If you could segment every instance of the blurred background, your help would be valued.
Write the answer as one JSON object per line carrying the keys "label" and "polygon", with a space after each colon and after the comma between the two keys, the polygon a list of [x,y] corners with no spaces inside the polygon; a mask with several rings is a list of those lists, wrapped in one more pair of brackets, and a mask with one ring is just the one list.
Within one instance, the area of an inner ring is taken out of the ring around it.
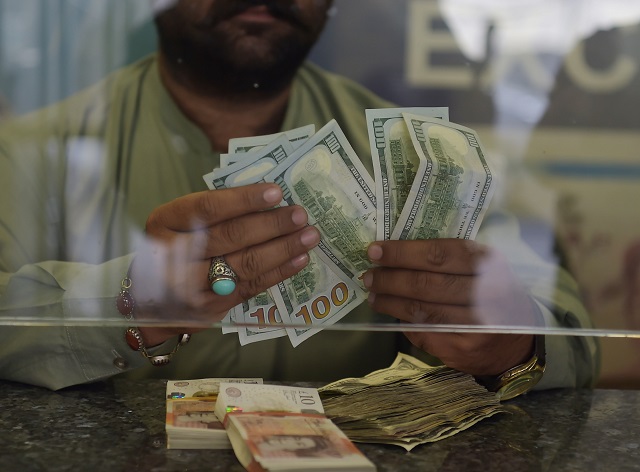
{"label": "blurred background", "polygon": [[[335,0],[332,18],[310,59],[330,70],[347,76],[403,106],[449,106],[451,120],[478,130],[487,149],[505,163],[510,178],[499,199],[523,219],[526,239],[544,256],[564,262],[578,281],[597,328],[619,334],[640,332],[640,152],[640,3],[620,0]],[[0,118],[26,113],[59,100],[101,79],[108,73],[153,52],[156,40],[149,0],[0,0]],[[598,387],[640,388],[640,339],[617,337],[602,339],[602,371]]]}

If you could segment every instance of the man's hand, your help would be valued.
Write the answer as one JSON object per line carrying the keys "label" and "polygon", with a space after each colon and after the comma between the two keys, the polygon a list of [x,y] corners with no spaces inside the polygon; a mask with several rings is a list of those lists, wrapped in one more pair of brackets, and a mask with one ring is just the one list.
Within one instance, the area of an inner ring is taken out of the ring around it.
{"label": "man's hand", "polygon": [[[256,184],[232,189],[224,189],[191,194],[172,201],[154,210],[147,220],[145,246],[136,253],[131,272],[132,293],[136,302],[135,318],[139,320],[148,319],[177,323],[202,322],[201,330],[209,323],[221,320],[232,307],[295,274],[309,262],[308,251],[319,243],[319,234],[316,229],[307,225],[307,212],[298,206],[273,207],[283,200],[280,187],[274,184]],[[208,280],[210,257],[223,255],[227,263],[237,274],[237,286],[232,294],[222,297],[212,292]],[[157,345],[175,334],[199,331],[198,327],[159,328],[144,327],[140,329],[148,346]]]}
{"label": "man's hand", "polygon": [[[385,241],[372,243],[367,251],[370,259],[379,266],[367,272],[364,277],[364,282],[371,292],[369,301],[373,309],[409,323],[516,326],[535,326],[537,321],[531,299],[521,286],[502,255],[486,246],[471,241],[455,239],[433,239],[435,240]],[[529,359],[533,351],[533,336],[521,334],[419,332],[405,332],[408,339],[417,347],[437,357],[450,367],[475,375],[497,375]]]}

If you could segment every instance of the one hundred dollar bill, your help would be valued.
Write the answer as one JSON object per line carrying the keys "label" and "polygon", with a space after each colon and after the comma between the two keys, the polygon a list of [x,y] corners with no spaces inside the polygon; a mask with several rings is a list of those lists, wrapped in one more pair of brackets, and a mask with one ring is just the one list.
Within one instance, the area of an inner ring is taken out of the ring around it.
{"label": "one hundred dollar bill", "polygon": [[415,108],[401,108],[369,109],[365,111],[373,162],[376,190],[377,212],[377,240],[389,240],[393,230],[406,201],[419,165],[419,158],[416,152],[403,117],[402,113],[407,112],[449,121],[448,107],[417,107]]}
{"label": "one hundred dollar bill", "polygon": [[412,141],[420,159],[420,164],[405,205],[392,232],[391,239],[422,239],[445,238],[474,239],[495,189],[492,172],[476,132],[460,125],[413,114],[403,113]]}
{"label": "one hundred dollar bill", "polygon": [[209,189],[231,188],[256,183],[262,181],[264,176],[273,169],[288,156],[293,152],[293,148],[286,136],[281,136],[267,145],[254,152],[246,154],[241,160],[230,164],[222,168],[217,169],[203,177]]}
{"label": "one hundred dollar bill", "polygon": [[304,270],[270,290],[284,320],[289,324],[301,324],[300,328],[288,327],[289,338],[294,346],[318,332],[318,328],[335,323],[366,299],[366,294],[359,279],[360,274],[371,266],[366,254],[367,245],[375,238],[375,197],[373,193],[373,182],[335,120],[332,120],[265,177],[265,181],[277,182],[283,190],[283,204],[304,206],[309,216],[309,224],[317,227],[322,237],[319,245],[311,251],[311,261]]}
{"label": "one hundred dollar bill", "polygon": [[262,147],[267,145],[281,136],[285,136],[295,150],[315,133],[315,125],[311,124],[305,126],[269,135],[235,138],[229,140],[228,151],[229,154],[241,154],[257,150]]}
{"label": "one hundred dollar bill", "polygon": [[296,347],[311,336],[319,332],[319,328],[336,323],[365,300],[366,294],[352,281],[341,277],[318,258],[317,254],[311,251],[308,265],[295,275],[283,281],[270,289],[271,294],[283,319],[287,324],[286,330],[292,345]]}
{"label": "one hundred dollar bill", "polygon": [[360,275],[372,266],[367,256],[367,246],[376,239],[376,208],[375,187],[373,181],[335,120],[331,121],[265,177],[265,181],[278,183],[283,190],[283,202],[288,205],[299,204],[307,210],[310,224],[318,228],[322,240],[314,250],[325,263],[341,276],[358,284]]}
{"label": "one hundred dollar bill", "polygon": [[[222,333],[226,334],[232,332],[238,332],[240,343],[244,345],[249,343],[286,336],[286,330],[278,325],[282,323],[274,301],[268,290],[251,299],[234,307],[223,320]],[[262,181],[265,174],[270,170],[274,168],[292,152],[293,148],[286,135],[282,135],[257,151],[247,155],[242,160],[215,170],[203,177],[209,189],[219,189],[236,187]],[[255,327],[246,326],[247,323],[256,324]],[[237,323],[246,325],[233,328]]]}
{"label": "one hundred dollar bill", "polygon": [[287,331],[282,328],[282,318],[274,301],[271,295],[272,289],[263,292],[235,307],[235,320],[239,325],[237,328],[240,344],[244,345],[287,335]]}
{"label": "one hundred dollar bill", "polygon": [[238,331],[236,324],[236,309],[239,307],[237,306],[233,308],[225,315],[221,321],[221,330],[223,334],[237,333]]}
{"label": "one hundred dollar bill", "polygon": [[[228,153],[221,153],[219,157],[220,161],[220,165],[219,168],[223,168],[227,166],[231,163],[231,160],[233,155]],[[214,173],[215,171],[217,169],[214,169]]]}

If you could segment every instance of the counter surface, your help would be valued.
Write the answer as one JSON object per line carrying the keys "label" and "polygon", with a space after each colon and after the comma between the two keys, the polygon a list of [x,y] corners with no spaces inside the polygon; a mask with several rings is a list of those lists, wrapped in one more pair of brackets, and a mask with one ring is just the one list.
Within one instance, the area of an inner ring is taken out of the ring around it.
{"label": "counter surface", "polygon": [[[57,392],[10,382],[0,382],[0,471],[154,471],[244,471],[231,450],[166,450],[165,423],[165,382],[160,380],[137,381],[113,380],[107,382],[70,388]],[[532,393],[508,402],[510,413],[496,415],[450,438],[416,447],[410,454],[395,446],[363,444],[357,445],[377,466],[379,471],[453,471],[617,471],[640,470],[640,391],[610,390],[553,390]]]}

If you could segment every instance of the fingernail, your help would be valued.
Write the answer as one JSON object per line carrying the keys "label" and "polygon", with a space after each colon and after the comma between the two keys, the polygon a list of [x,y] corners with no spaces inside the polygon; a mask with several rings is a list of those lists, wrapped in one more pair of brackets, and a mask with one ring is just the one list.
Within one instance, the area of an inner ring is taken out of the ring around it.
{"label": "fingernail", "polygon": [[309,255],[305,253],[300,255],[296,257],[291,260],[291,264],[296,268],[301,268],[307,265],[307,264],[309,260]]}
{"label": "fingernail", "polygon": [[370,288],[372,285],[373,279],[373,275],[371,272],[367,272],[366,274],[365,272],[363,279],[363,284],[366,286],[364,287]]}
{"label": "fingernail", "polygon": [[318,231],[314,227],[309,227],[303,231],[300,237],[300,240],[305,247],[315,247],[318,243],[320,239]]}
{"label": "fingernail", "polygon": [[293,211],[292,216],[292,220],[295,225],[302,225],[306,223],[307,221],[307,214],[305,210],[301,208],[297,208]]}
{"label": "fingernail", "polygon": [[367,253],[369,258],[374,261],[380,260],[382,257],[383,252],[382,247],[378,244],[371,244],[368,249]]}
{"label": "fingernail", "polygon": [[270,187],[270,188],[266,190],[263,194],[263,196],[264,200],[268,203],[277,203],[281,201],[282,197],[281,189],[278,187]]}

